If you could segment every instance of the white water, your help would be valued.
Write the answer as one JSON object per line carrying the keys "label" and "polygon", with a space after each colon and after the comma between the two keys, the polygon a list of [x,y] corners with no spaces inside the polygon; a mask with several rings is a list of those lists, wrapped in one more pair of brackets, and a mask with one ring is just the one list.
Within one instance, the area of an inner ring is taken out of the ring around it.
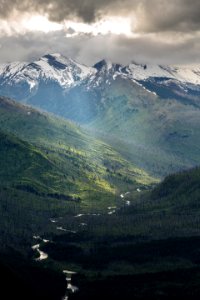
{"label": "white water", "polygon": [[77,218],[84,216],[86,214],[79,214],[74,217]]}
{"label": "white water", "polygon": [[39,257],[35,259],[35,261],[39,261],[44,260],[48,258],[48,254],[44,252],[39,249],[40,245],[41,244],[35,244],[37,245],[33,245],[32,248],[32,249],[37,251],[38,252],[40,256]]}
{"label": "white water", "polygon": [[79,288],[71,283],[72,279],[72,275],[75,275],[76,273],[76,272],[68,270],[63,270],[63,272],[66,276],[67,285],[66,290],[66,294],[62,300],[68,300],[69,298],[68,292],[69,294],[69,292],[74,293],[78,291],[79,289]]}
{"label": "white water", "polygon": [[[121,200],[125,200],[125,204],[128,206],[132,205],[131,204],[131,201],[127,200],[126,201],[126,196],[130,194],[130,192],[126,192],[125,194],[121,194],[120,197],[123,199]],[[141,191],[138,187],[137,192],[141,192]]]}
{"label": "white water", "polygon": [[43,239],[41,240],[45,243],[51,242],[49,241],[51,240]]}
{"label": "white water", "polygon": [[56,227],[57,230],[64,231],[66,232],[67,230],[61,226],[60,227]]}
{"label": "white water", "polygon": [[75,286],[70,283],[68,283],[67,288],[69,290],[73,293],[77,292],[79,290],[78,287]]}
{"label": "white water", "polygon": [[[39,257],[34,260],[36,261],[46,260],[48,258],[48,254],[40,250],[40,244],[36,244],[32,246],[32,249],[38,252],[39,253]],[[34,239],[43,241],[45,243],[49,243],[50,241],[46,239],[41,238],[40,236],[34,235],[33,238]]]}
{"label": "white water", "polygon": [[39,248],[40,244],[35,244],[37,245],[33,245],[32,248],[33,250],[37,250]]}
{"label": "white water", "polygon": [[117,211],[115,210],[111,211],[110,212],[109,210],[108,215],[111,215],[115,213]]}
{"label": "white water", "polygon": [[99,216],[102,214],[96,213],[89,213],[85,214],[79,214],[73,217],[78,218],[85,216]]}
{"label": "white water", "polygon": [[57,223],[58,221],[54,219],[50,219],[51,222],[53,223]]}
{"label": "white water", "polygon": [[63,273],[67,275],[75,275],[76,273],[76,272],[68,270],[63,270]]}
{"label": "white water", "polygon": [[41,237],[39,236],[34,235],[33,238],[34,239],[41,239]]}
{"label": "white water", "polygon": [[40,255],[40,257],[35,259],[37,261],[39,261],[44,260],[48,258],[48,254],[42,251],[38,248],[37,250]]}

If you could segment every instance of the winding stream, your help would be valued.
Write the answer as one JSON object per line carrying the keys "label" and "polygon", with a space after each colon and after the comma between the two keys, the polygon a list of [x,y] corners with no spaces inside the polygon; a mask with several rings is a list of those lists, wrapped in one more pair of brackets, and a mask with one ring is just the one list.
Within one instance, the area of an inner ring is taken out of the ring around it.
{"label": "winding stream", "polygon": [[39,261],[44,260],[48,258],[48,254],[44,252],[39,249],[40,245],[41,244],[35,244],[37,245],[33,245],[32,248],[32,249],[37,251],[38,252],[40,256],[39,257],[35,259],[35,261]]}
{"label": "winding stream", "polygon": [[66,289],[66,293],[64,297],[63,296],[62,300],[68,300],[69,298],[69,294],[70,292],[73,293],[77,292],[79,289],[77,286],[73,285],[72,286],[71,280],[72,282],[72,275],[74,275],[77,273],[69,270],[63,270],[63,272],[66,276],[67,285]]}
{"label": "winding stream", "polygon": [[[62,270],[65,275],[67,284],[66,287],[66,293],[62,300],[68,300],[70,295],[70,293],[76,293],[79,289],[78,287],[72,284],[72,276],[76,274],[76,272],[69,270]],[[36,261],[40,261],[44,260],[48,258],[48,254],[40,250],[40,243],[34,244],[31,248],[39,253],[39,257],[34,260]],[[126,192],[125,194],[120,194],[120,198],[125,201],[126,205],[128,206],[131,204],[130,201],[125,199],[126,197],[130,192]],[[116,213],[117,207],[115,206],[111,206],[107,208],[108,210],[108,215],[112,215],[112,214]],[[61,226],[57,226],[56,229],[62,231],[66,232],[77,233],[77,231],[70,230],[66,229]],[[89,216],[91,215],[96,216],[100,216],[100,214],[96,214],[95,213],[91,214],[78,214],[73,217],[78,218],[80,218],[84,216]],[[51,242],[49,240],[45,239],[43,239],[39,236],[34,235],[36,236],[33,236],[34,239],[42,241],[45,243]],[[49,219],[51,223],[56,223],[59,221],[53,218],[51,218]],[[86,225],[88,224],[83,222],[78,225],[80,226],[88,226]],[[140,192],[140,189],[137,189],[138,192]]]}

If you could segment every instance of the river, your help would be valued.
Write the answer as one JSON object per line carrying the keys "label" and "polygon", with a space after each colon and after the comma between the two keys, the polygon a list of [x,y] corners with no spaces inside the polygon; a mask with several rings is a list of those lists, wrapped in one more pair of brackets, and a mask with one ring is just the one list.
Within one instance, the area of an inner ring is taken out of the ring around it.
{"label": "river", "polygon": [[68,270],[63,270],[64,275],[65,273],[67,283],[66,292],[65,296],[61,299],[63,300],[67,300],[69,299],[69,295],[70,293],[74,293],[78,291],[79,289],[79,288],[71,283],[72,281],[72,276],[76,274],[76,272]]}

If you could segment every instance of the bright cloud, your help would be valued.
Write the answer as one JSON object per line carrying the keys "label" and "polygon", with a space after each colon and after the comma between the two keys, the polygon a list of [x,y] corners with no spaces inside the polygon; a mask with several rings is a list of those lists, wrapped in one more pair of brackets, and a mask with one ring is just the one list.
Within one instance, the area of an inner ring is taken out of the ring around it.
{"label": "bright cloud", "polygon": [[70,34],[67,34],[68,38],[70,35],[73,36],[83,33],[86,34],[91,34],[95,36],[99,35],[99,34],[103,35],[112,34],[120,35],[121,34],[132,37],[133,35],[131,27],[132,22],[129,18],[121,17],[109,17],[107,18],[102,20],[98,22],[96,22],[92,24],[80,23],[82,22],[66,21],[65,23],[65,27],[67,28],[71,28],[74,32]]}
{"label": "bright cloud", "polygon": [[15,18],[10,19],[6,20],[0,20],[0,34],[3,35],[7,35],[9,36],[15,34],[24,34],[28,32],[29,31],[40,31],[46,33],[53,31],[63,30],[63,25],[58,23],[49,21],[47,16],[37,15],[32,15],[28,13],[24,13],[23,15],[16,15]]}
{"label": "bright cloud", "polygon": [[122,34],[132,37],[133,36],[132,29],[132,20],[127,17],[108,17],[97,22],[90,24],[85,23],[81,22],[70,21],[64,21],[61,23],[53,22],[48,19],[48,16],[42,15],[32,15],[28,13],[24,13],[23,15],[17,16],[11,20],[0,20],[0,34],[12,35],[14,33],[22,33],[24,34],[30,31],[38,31],[48,33],[53,31],[66,30],[67,34],[67,37],[74,36],[81,34],[90,34],[96,36],[100,34],[102,35],[113,34],[119,35]]}
{"label": "bright cloud", "polygon": [[0,0],[0,61],[13,60],[14,55],[18,60],[31,59],[37,56],[49,52],[61,52],[74,58],[79,58],[84,62],[94,62],[98,57],[112,59],[116,62],[125,61],[132,59],[148,62],[154,60],[160,63],[175,63],[199,62],[200,42],[200,0],[194,0],[118,0]]}

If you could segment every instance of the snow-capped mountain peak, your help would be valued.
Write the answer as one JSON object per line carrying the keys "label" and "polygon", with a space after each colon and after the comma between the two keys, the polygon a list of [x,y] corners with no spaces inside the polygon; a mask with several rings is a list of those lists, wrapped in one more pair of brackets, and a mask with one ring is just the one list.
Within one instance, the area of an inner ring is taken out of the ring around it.
{"label": "snow-capped mountain peak", "polygon": [[93,67],[94,68],[99,72],[109,73],[112,72],[118,72],[121,68],[122,70],[122,66],[119,64],[117,64],[113,63],[109,60],[104,59],[96,63]]}
{"label": "snow-capped mountain peak", "polygon": [[175,80],[179,81],[183,83],[200,84],[200,66],[196,66],[191,68],[191,66],[168,66],[152,64],[143,64],[131,63],[130,65],[125,68],[127,74],[131,77],[136,80],[146,80],[150,78],[166,78]]}
{"label": "snow-capped mountain peak", "polygon": [[37,60],[30,62],[16,62],[0,65],[0,86],[1,94],[7,96],[24,100],[34,97],[38,97],[38,93],[41,93],[42,97],[48,93],[49,97],[53,97],[52,94],[58,95],[58,89],[61,97],[65,97],[66,93],[77,87],[83,88],[86,92],[98,90],[102,90],[107,86],[111,86],[113,82],[119,79],[131,81],[149,91],[159,96],[172,97],[180,96],[183,97],[189,97],[185,94],[190,93],[190,98],[194,99],[200,91],[200,65],[190,66],[165,66],[153,64],[139,64],[133,61],[129,66],[124,66],[117,64],[105,59],[100,61],[92,67],[81,64],[70,58],[64,56],[58,53],[46,54]]}
{"label": "snow-capped mountain peak", "polygon": [[65,57],[58,53],[52,54],[47,54],[43,56],[37,60],[29,63],[13,63],[0,65],[0,71],[1,81],[8,80],[11,85],[21,82],[21,83],[25,82],[29,84],[31,90],[37,86],[41,80],[46,81],[54,81],[64,88],[67,88],[78,83],[92,74],[93,74],[97,71],[95,69],[78,63],[71,59]]}
{"label": "snow-capped mountain peak", "polygon": [[40,60],[46,61],[50,64],[56,66],[54,67],[59,67],[59,63],[60,65],[60,67],[66,68],[66,66],[68,66],[72,64],[77,64],[73,59],[60,55],[62,54],[56,53],[52,53],[54,54],[47,54],[41,57]]}
{"label": "snow-capped mountain peak", "polygon": [[23,68],[28,64],[24,62],[13,62],[11,63],[6,64],[1,64],[0,67],[0,75],[3,74],[4,74],[5,77],[10,78],[19,72],[20,72],[24,69]]}
{"label": "snow-capped mountain peak", "polygon": [[111,68],[112,70],[113,64],[111,61],[104,59],[96,63],[93,67],[97,69],[98,71],[103,70],[109,71]]}

